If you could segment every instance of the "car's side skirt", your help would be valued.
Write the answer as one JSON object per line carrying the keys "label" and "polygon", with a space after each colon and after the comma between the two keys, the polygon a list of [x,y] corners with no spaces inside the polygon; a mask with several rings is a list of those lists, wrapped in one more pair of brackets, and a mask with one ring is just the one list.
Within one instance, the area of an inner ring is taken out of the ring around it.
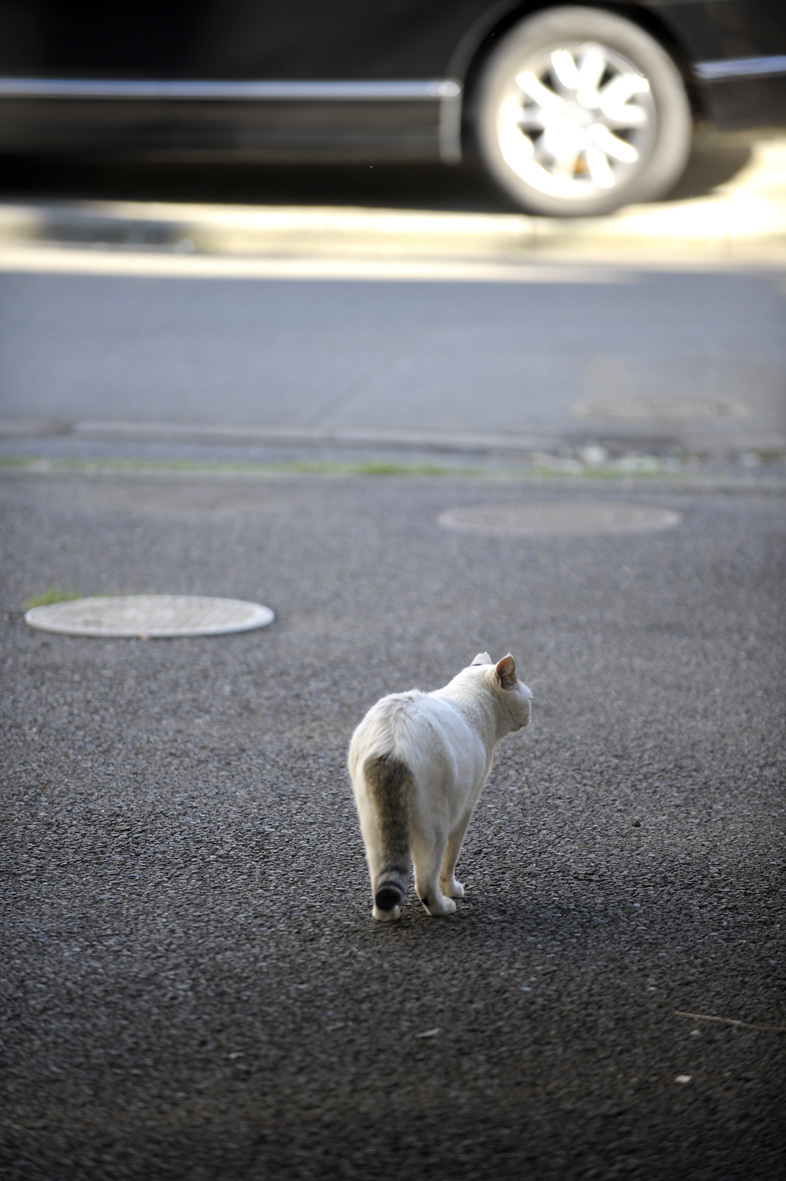
{"label": "car's side skirt", "polygon": [[155,121],[159,147],[165,147],[166,127],[171,116],[176,146],[187,148],[190,128],[206,149],[241,151],[285,157],[363,155],[376,152],[383,157],[405,156],[427,158],[437,156],[447,163],[461,159],[461,85],[452,79],[368,81],[134,80],[27,77],[0,77],[0,100],[27,106],[21,117],[33,141],[45,139],[49,125],[63,147],[63,133],[69,126],[79,139],[79,125],[85,121],[85,103],[91,103],[88,124],[108,129],[115,119],[129,140],[146,139],[145,129],[153,123],[143,107],[157,106],[159,116]]}

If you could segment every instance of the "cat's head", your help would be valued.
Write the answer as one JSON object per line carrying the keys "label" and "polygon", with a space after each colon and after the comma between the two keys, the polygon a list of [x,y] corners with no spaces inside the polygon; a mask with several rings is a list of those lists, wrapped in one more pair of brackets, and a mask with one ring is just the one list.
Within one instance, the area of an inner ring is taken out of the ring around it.
{"label": "cat's head", "polygon": [[509,654],[496,663],[492,660],[487,652],[477,654],[470,667],[484,669],[492,688],[499,698],[503,713],[511,731],[519,730],[529,724],[530,717],[530,705],[532,694],[528,687],[517,678],[514,658]]}

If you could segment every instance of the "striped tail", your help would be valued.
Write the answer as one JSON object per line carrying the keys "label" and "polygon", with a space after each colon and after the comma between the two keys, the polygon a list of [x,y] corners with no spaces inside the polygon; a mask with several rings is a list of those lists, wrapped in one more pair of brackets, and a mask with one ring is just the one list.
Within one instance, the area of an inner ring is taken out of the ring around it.
{"label": "striped tail", "polygon": [[380,870],[372,884],[376,909],[385,917],[398,917],[393,914],[403,899],[409,879],[410,849],[409,820],[411,791],[413,784],[412,775],[406,764],[391,754],[369,758],[364,765],[364,777],[378,814],[381,849]]}

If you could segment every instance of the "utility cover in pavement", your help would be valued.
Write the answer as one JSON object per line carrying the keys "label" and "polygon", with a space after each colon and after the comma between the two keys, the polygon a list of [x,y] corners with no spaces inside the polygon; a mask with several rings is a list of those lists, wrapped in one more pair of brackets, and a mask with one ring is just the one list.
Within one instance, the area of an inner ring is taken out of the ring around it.
{"label": "utility cover in pavement", "polygon": [[32,608],[25,615],[26,622],[32,627],[46,631],[76,636],[158,638],[219,635],[252,630],[270,624],[276,616],[270,608],[260,604],[230,599],[196,596],[137,595],[133,596],[99,597],[62,602]]}
{"label": "utility cover in pavement", "polygon": [[540,537],[582,535],[629,534],[662,530],[679,525],[682,520],[681,514],[673,510],[640,503],[583,499],[506,504],[486,504],[455,508],[442,513],[437,523],[450,528],[483,532]]}

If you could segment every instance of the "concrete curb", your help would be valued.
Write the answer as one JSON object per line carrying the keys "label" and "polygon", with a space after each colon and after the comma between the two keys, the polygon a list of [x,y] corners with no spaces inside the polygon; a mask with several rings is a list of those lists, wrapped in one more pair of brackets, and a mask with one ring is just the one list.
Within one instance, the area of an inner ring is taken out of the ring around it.
{"label": "concrete curb", "polygon": [[661,262],[669,260],[781,266],[786,262],[786,138],[757,143],[747,168],[707,196],[648,206],[631,206],[607,218],[566,220],[538,218],[516,213],[466,213],[321,206],[274,207],[203,205],[131,202],[55,201],[7,202],[0,206],[0,245],[68,244],[180,253],[300,257],[317,256],[499,258],[522,261],[538,256],[591,262],[623,258],[627,261]]}
{"label": "concrete curb", "polygon": [[[67,422],[0,419],[0,438],[69,437],[82,440],[122,439],[136,442],[197,443],[206,441],[279,447],[286,446],[316,450],[327,448],[342,448],[350,450],[380,449],[386,452],[426,451],[448,455],[497,454],[516,456],[557,455],[568,446],[564,437],[556,434],[505,432],[482,432],[467,430],[444,431],[414,428],[406,430],[353,427],[313,428],[279,424],[203,423],[185,423],[84,419]],[[734,446],[710,433],[695,432],[683,449],[693,455],[711,456],[729,453],[781,455],[786,447],[786,440],[783,436],[737,432]],[[654,441],[644,430],[638,455],[649,455]],[[629,443],[611,438],[608,443],[612,450],[630,454]],[[595,450],[595,444],[578,444],[578,451]]]}

